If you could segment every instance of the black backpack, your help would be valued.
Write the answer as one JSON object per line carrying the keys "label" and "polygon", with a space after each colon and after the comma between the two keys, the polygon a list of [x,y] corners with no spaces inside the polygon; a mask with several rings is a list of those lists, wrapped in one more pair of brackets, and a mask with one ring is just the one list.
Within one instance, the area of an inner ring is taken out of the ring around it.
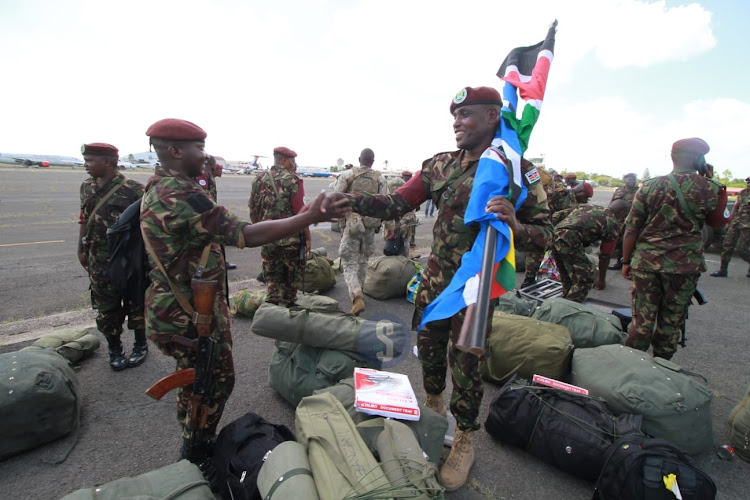
{"label": "black backpack", "polygon": [[405,243],[403,238],[397,230],[395,237],[391,239],[386,241],[383,252],[387,256],[398,256],[403,254]]}
{"label": "black backpack", "polygon": [[148,276],[150,269],[147,255],[140,228],[140,199],[126,208],[112,226],[108,228],[106,234],[110,255],[104,274],[123,298],[127,298],[136,304],[143,306],[145,293],[150,281]]}
{"label": "black backpack", "polygon": [[558,389],[541,386],[529,386],[515,374],[502,388],[491,404],[485,428],[490,435],[504,443],[524,448],[536,457],[565,471],[585,479],[594,480],[599,476],[609,449],[618,438],[630,434],[641,434],[641,416],[626,414],[615,417],[600,399],[571,393]]}
{"label": "black backpack", "polygon": [[221,498],[237,500],[262,500],[257,487],[257,477],[268,453],[281,443],[287,441],[296,441],[294,434],[284,425],[270,423],[255,413],[249,413],[225,426],[218,436],[212,451],[213,462],[210,481],[212,490],[221,495]]}
{"label": "black backpack", "polygon": [[598,500],[674,500],[677,496],[665,486],[665,477],[669,478],[672,473],[675,477],[683,500],[707,500],[714,499],[716,495],[716,487],[713,481],[692,457],[666,440],[636,436],[626,436],[614,443],[608,453],[604,466],[596,483],[593,499]]}

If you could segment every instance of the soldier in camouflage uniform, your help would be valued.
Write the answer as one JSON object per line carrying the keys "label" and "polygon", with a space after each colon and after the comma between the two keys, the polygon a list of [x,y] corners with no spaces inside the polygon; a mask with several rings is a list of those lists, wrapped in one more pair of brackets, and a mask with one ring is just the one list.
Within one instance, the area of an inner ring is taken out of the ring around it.
{"label": "soldier in camouflage uniform", "polygon": [[199,185],[207,191],[211,199],[215,202],[217,202],[217,188],[215,178],[216,159],[210,155],[208,155],[203,171],[196,179]]}
{"label": "soldier in camouflage uniform", "polygon": [[702,228],[706,219],[712,217],[718,205],[719,184],[696,173],[704,170],[705,156],[710,147],[700,138],[679,140],[673,144],[671,155],[674,167],[671,174],[646,180],[636,194],[625,224],[626,229],[623,241],[623,278],[633,281],[632,294],[633,319],[630,325],[626,345],[645,351],[653,346],[653,355],[667,359],[673,356],[700,273],[706,270],[703,253]]}
{"label": "soldier in camouflage uniform", "polygon": [[[358,315],[365,309],[362,288],[365,280],[368,260],[374,252],[374,233],[380,229],[381,219],[370,217],[363,217],[357,214],[351,213],[346,219],[346,223],[342,230],[342,237],[339,248],[344,277],[352,303],[351,314]],[[360,166],[344,172],[337,178],[334,189],[337,193],[344,193],[388,194],[387,182],[381,173],[371,168],[374,161],[374,152],[367,147],[361,153],[359,158]]]}
{"label": "soldier in camouflage uniform", "polygon": [[595,205],[583,205],[571,210],[567,216],[555,226],[552,247],[563,287],[563,298],[583,304],[594,282],[593,268],[586,255],[585,249],[597,241],[601,241],[600,256],[600,267],[603,259],[608,260],[619,232],[619,227],[627,215],[628,207],[624,201],[616,201],[607,208]]}
{"label": "soldier in camouflage uniform", "polygon": [[[415,300],[414,329],[419,325],[423,311],[449,284],[460,264],[462,256],[471,249],[479,230],[478,225],[465,226],[463,221],[473,182],[473,173],[480,156],[491,143],[498,123],[501,104],[500,94],[490,87],[465,88],[457,94],[450,106],[458,151],[440,153],[424,162],[421,171],[392,195],[376,195],[364,194],[348,195],[356,212],[388,220],[407,214],[430,198],[438,207],[438,216],[434,225],[432,247]],[[474,458],[473,434],[479,427],[477,420],[483,393],[482,381],[478,369],[481,358],[471,353],[458,350],[455,345],[466,314],[464,309],[452,318],[428,323],[419,333],[417,343],[428,407],[445,415],[443,392],[446,386],[446,371],[449,366],[453,384],[450,408],[457,421],[457,428],[451,452],[440,472],[441,482],[450,492],[465,484]],[[512,227],[515,245],[520,251],[546,247],[552,233],[545,193],[538,174],[533,167],[524,169],[524,182],[529,190],[527,199],[517,214],[512,204],[504,197],[492,198],[486,208]],[[488,333],[492,325],[490,312]]]}
{"label": "soldier in camouflage uniform", "polygon": [[[385,230],[384,234],[384,238],[387,242],[391,237],[395,237],[395,230],[403,239],[404,243],[403,252],[403,256],[411,257],[411,252],[416,248],[415,237],[415,230],[418,222],[415,210],[400,218],[394,226],[391,220],[384,223]],[[411,171],[402,171],[401,176],[387,181],[388,192],[392,194],[400,187],[413,177]],[[418,258],[416,256],[411,258]]]}
{"label": "soldier in camouflage uniform", "polygon": [[[111,145],[102,143],[93,143],[82,146],[85,168],[91,177],[82,183],[80,190],[80,231],[78,249],[79,261],[89,274],[92,307],[97,310],[96,325],[108,342],[111,369],[115,371],[140,365],[145,359],[148,351],[142,306],[122,296],[103,274],[110,257],[106,236],[107,230],[127,207],[143,196],[143,184],[124,177],[118,170],[118,149]],[[135,344],[129,359],[124,357],[121,340],[122,326],[127,315],[129,328],[135,332]]]}
{"label": "soldier in camouflage uniform", "polygon": [[[249,200],[250,218],[253,223],[284,218],[297,214],[304,205],[304,186],[302,180],[296,173],[296,152],[286,147],[278,147],[273,150],[274,165],[267,171],[258,174],[252,182],[251,195]],[[306,227],[301,234],[278,240],[263,246],[261,252],[263,260],[263,274],[267,289],[266,301],[278,305],[283,303],[290,307],[295,305],[297,294],[296,279],[302,275],[302,263],[300,259],[300,246],[303,235],[305,240],[305,254],[311,250],[310,229]]]}
{"label": "soldier in camouflage uniform", "polygon": [[[146,327],[149,337],[163,353],[176,359],[178,370],[195,367],[196,352],[174,338],[197,339],[197,331],[191,316],[181,305],[174,289],[184,295],[185,299],[192,302],[191,280],[201,262],[204,251],[208,248],[202,279],[225,282],[225,264],[220,245],[227,244],[240,248],[258,246],[290,236],[313,223],[344,215],[348,211],[321,194],[311,206],[303,208],[298,215],[285,219],[252,224],[239,218],[211,200],[194,179],[200,173],[205,161],[204,142],[207,133],[195,124],[183,120],[165,119],[152,124],[147,133],[160,161],[148,183],[141,207],[141,228],[149,255],[151,284],[146,293]],[[208,452],[210,440],[215,432],[235,380],[228,306],[224,290],[219,287],[210,322],[211,337],[216,343],[211,367],[213,375],[203,401],[210,408],[205,430],[200,433],[193,458],[199,464]],[[178,420],[182,427],[183,446],[180,458],[188,457],[191,428],[189,405],[192,394],[192,384],[178,389]]]}
{"label": "soldier in camouflage uniform", "polygon": [[[611,199],[610,203],[618,199],[624,200],[628,205],[628,210],[632,205],[635,194],[638,190],[637,183],[637,175],[634,173],[629,173],[622,176],[626,186],[616,188]],[[622,267],[622,236],[624,233],[624,223],[620,230],[620,237],[619,237],[616,245],[614,255],[617,261],[612,265],[607,268],[611,270],[620,270]]]}
{"label": "soldier in camouflage uniform", "polygon": [[[738,251],[741,258],[747,262],[750,262],[750,177],[745,179],[747,187],[739,193],[733,210],[733,216],[726,233],[724,237],[721,255],[721,265],[720,270],[709,274],[714,277],[728,277],[728,266],[735,248],[739,247]],[[750,279],[750,268],[746,275]]]}

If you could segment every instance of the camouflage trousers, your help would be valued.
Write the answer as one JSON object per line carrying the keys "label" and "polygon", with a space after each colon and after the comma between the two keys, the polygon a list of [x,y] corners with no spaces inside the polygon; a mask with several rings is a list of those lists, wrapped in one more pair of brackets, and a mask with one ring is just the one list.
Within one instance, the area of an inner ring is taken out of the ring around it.
{"label": "camouflage trousers", "polygon": [[374,229],[369,229],[365,228],[363,232],[355,236],[350,233],[349,224],[343,231],[343,233],[339,248],[339,252],[343,274],[350,296],[353,300],[355,296],[362,294],[362,287],[365,280],[368,260],[374,252]]}
{"label": "camouflage trousers", "polygon": [[[228,308],[223,298],[217,298],[218,306],[220,313],[214,313],[211,336],[216,342],[214,350],[210,383],[204,401],[208,407],[205,431],[201,433],[202,440],[208,440],[215,434],[226,404],[235,384],[235,377],[232,350],[232,342]],[[172,339],[169,335],[155,335],[149,332],[149,337],[165,355],[174,357],[176,361],[176,370],[195,368],[196,352],[190,348],[164,339]],[[191,438],[191,399],[193,392],[193,385],[177,388],[177,419],[182,428],[181,436],[187,439]],[[188,328],[187,337],[192,339],[197,338],[197,334],[191,322]]]}
{"label": "camouflage trousers", "polygon": [[594,271],[592,266],[585,253],[585,248],[579,244],[573,243],[569,243],[563,236],[554,240],[553,245],[553,250],[563,288],[563,297],[569,300],[581,303],[584,302],[594,283]]}
{"label": "camouflage trousers", "polygon": [[267,293],[266,302],[294,304],[297,297],[297,288],[294,284],[297,277],[301,277],[302,272],[299,260],[299,245],[280,246],[272,245],[264,245],[261,250],[263,261],[263,273],[266,281]]}
{"label": "camouflage trousers", "polygon": [[[446,370],[450,368],[453,391],[450,398],[450,410],[456,420],[458,428],[462,430],[478,430],[480,426],[477,421],[483,395],[483,385],[479,372],[479,367],[484,358],[455,348],[465,316],[465,308],[451,318],[430,322],[419,332],[417,340],[418,357],[422,367],[423,384],[426,394],[436,395],[442,393],[446,387]],[[496,301],[492,302],[490,309],[487,331],[488,337],[491,330],[491,319]],[[421,319],[421,311],[416,309],[413,321],[414,329],[418,326]]]}
{"label": "camouflage trousers", "polygon": [[524,281],[529,280],[535,280],[542,262],[544,255],[545,251],[542,249],[535,249],[534,251],[525,251],[525,277]]}
{"label": "camouflage trousers", "polygon": [[92,308],[97,311],[96,322],[98,329],[101,333],[119,338],[123,330],[123,323],[127,316],[127,325],[130,330],[135,330],[145,331],[144,311],[142,307],[127,299],[123,299],[118,291],[105,279],[96,279],[90,276],[90,292]]}
{"label": "camouflage trousers", "polygon": [[654,357],[670,359],[675,353],[681,330],[685,322],[692,295],[695,291],[700,274],[663,274],[646,272],[630,269],[633,280],[632,291],[632,310],[633,318],[629,327],[626,345],[646,352],[652,345]]}
{"label": "camouflage trousers", "polygon": [[724,238],[722,247],[721,256],[722,263],[729,263],[736,247],[739,255],[745,261],[750,263],[750,228],[739,228],[737,224],[730,223]]}

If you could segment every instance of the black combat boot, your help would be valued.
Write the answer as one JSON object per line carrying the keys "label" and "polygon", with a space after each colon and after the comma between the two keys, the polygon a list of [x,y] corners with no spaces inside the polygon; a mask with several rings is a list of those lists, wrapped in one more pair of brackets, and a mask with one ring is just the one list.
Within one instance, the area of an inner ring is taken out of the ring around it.
{"label": "black combat boot", "polygon": [[723,259],[721,262],[720,268],[718,271],[710,273],[710,276],[715,277],[727,277],[728,275],[728,266],[729,262],[725,262]]}
{"label": "black combat boot", "polygon": [[128,367],[128,359],[124,358],[123,350],[119,335],[104,335],[108,343],[110,360],[110,366],[113,371],[121,371]]}
{"label": "black combat boot", "polygon": [[524,289],[536,283],[536,279],[533,277],[527,277],[523,282],[519,288]]}
{"label": "black combat boot", "polygon": [[621,259],[617,259],[615,263],[607,268],[610,270],[621,270],[623,266],[622,261]]}
{"label": "black combat boot", "polygon": [[141,330],[136,330],[135,335],[135,341],[132,352],[128,360],[128,367],[130,368],[138,366],[144,362],[148,354],[148,346],[146,338],[145,331]]}

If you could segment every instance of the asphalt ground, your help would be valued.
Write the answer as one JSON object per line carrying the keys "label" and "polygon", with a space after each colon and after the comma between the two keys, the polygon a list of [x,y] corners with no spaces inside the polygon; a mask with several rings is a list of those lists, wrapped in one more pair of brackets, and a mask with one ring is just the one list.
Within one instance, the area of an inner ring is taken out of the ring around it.
{"label": "asphalt ground", "polygon": [[[110,371],[104,340],[101,347],[77,370],[84,400],[77,445],[64,463],[55,466],[44,462],[60,455],[72,442],[69,437],[0,462],[0,497],[7,499],[57,499],[74,490],[153,470],[177,460],[180,444],[173,397],[168,396],[158,403],[144,395],[145,388],[174,369],[174,361],[153,349],[144,365],[117,373]],[[88,297],[88,278],[76,259],[79,184],[87,177],[83,170],[0,168],[0,352],[15,351],[55,328],[94,324]],[[709,300],[708,305],[691,307],[688,325],[688,348],[679,350],[673,360],[685,368],[705,375],[713,392],[713,434],[716,447],[729,442],[727,417],[750,383],[750,315],[747,311],[750,282],[745,276],[746,264],[734,258],[728,279],[711,278],[705,273],[698,284]],[[522,449],[501,445],[480,429],[476,442],[476,459],[468,485],[446,496],[452,499],[538,499],[543,498],[590,499],[594,485],[541,462]],[[294,429],[294,408],[267,386],[267,371],[274,341],[251,334],[251,320],[238,318],[232,324],[237,382],[221,423],[226,424],[250,411]],[[712,449],[696,457],[717,484],[720,499],[747,498],[750,490],[750,465],[738,459],[722,461]],[[264,286],[253,279],[261,268],[260,250],[227,248],[227,258],[239,267],[229,273],[231,291],[241,288],[261,290]],[[227,176],[218,179],[219,201],[241,216],[246,216],[251,176]],[[364,318],[391,317],[409,324],[414,307],[404,299],[377,300],[367,297]],[[591,298],[624,305],[629,304],[629,284],[616,272],[609,272],[606,291],[591,290]],[[331,231],[327,223],[312,229],[313,247],[326,247],[329,257],[336,258],[340,234]],[[419,399],[424,396],[418,362],[409,354],[387,369],[408,374]],[[416,239],[424,264],[431,238],[432,219],[420,212]],[[342,310],[348,310],[349,298],[341,275],[336,286],[326,294],[339,300]],[[490,403],[500,386],[487,382],[479,421],[484,424]],[[329,179],[305,179],[308,195],[329,187]],[[593,202],[606,205],[612,192],[597,188]],[[718,268],[719,255],[714,249],[707,254],[709,272]],[[149,172],[126,172],[130,176],[145,183]],[[131,332],[122,335],[128,352],[133,341]]]}

